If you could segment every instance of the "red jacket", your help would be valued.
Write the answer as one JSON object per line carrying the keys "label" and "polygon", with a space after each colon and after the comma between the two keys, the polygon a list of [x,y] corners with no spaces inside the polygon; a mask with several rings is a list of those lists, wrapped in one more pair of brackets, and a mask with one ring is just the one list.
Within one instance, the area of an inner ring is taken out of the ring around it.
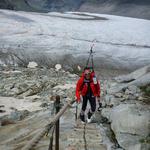
{"label": "red jacket", "polygon": [[[84,81],[85,77],[84,72],[78,81],[76,85],[76,96],[78,103],[80,100],[80,96],[85,96],[87,94],[88,86],[87,84],[84,84]],[[98,80],[97,79],[97,84],[94,84],[93,79],[93,78],[95,75],[95,74],[93,71],[90,76],[90,85],[92,92],[95,97],[100,97],[100,84]]]}

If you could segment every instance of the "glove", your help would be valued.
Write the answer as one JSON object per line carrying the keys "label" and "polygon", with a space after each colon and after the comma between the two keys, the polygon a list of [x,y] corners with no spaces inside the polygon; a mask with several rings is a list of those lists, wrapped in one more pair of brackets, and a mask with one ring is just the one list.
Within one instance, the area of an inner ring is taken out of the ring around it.
{"label": "glove", "polygon": [[97,110],[100,111],[102,107],[102,103],[100,102],[99,101],[99,106]]}
{"label": "glove", "polygon": [[97,97],[97,100],[100,104],[100,97]]}
{"label": "glove", "polygon": [[77,106],[81,103],[76,100],[76,102],[72,104],[71,108],[79,107]]}
{"label": "glove", "polygon": [[81,99],[80,101],[76,101],[76,106],[77,106],[81,103]]}

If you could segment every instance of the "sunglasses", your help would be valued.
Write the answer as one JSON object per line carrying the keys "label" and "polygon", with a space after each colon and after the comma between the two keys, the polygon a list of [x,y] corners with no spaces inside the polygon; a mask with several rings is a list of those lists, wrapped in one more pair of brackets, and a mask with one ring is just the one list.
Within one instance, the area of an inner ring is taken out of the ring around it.
{"label": "sunglasses", "polygon": [[86,73],[85,75],[90,75],[90,73]]}

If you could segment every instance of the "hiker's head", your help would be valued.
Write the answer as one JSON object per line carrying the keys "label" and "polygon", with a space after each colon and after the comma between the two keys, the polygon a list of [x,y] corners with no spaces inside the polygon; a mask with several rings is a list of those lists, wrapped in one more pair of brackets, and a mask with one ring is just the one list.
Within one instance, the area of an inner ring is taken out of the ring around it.
{"label": "hiker's head", "polygon": [[85,68],[84,70],[84,74],[86,79],[90,79],[90,76],[91,72],[90,68]]}

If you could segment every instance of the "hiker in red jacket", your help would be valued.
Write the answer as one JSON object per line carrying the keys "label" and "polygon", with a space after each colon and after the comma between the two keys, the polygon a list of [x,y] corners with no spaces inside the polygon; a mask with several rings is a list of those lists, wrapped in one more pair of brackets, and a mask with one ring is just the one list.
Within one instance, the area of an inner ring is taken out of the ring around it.
{"label": "hiker in red jacket", "polygon": [[94,113],[96,109],[96,98],[100,104],[100,85],[98,81],[95,76],[95,72],[90,70],[90,68],[86,67],[88,68],[85,68],[83,73],[79,80],[78,81],[76,87],[76,97],[77,103],[80,103],[82,98],[83,102],[82,103],[82,108],[80,114],[80,118],[82,122],[85,122],[85,111],[87,106],[87,102],[89,101],[91,108],[88,112],[87,122],[89,123],[91,122],[91,118]]}

